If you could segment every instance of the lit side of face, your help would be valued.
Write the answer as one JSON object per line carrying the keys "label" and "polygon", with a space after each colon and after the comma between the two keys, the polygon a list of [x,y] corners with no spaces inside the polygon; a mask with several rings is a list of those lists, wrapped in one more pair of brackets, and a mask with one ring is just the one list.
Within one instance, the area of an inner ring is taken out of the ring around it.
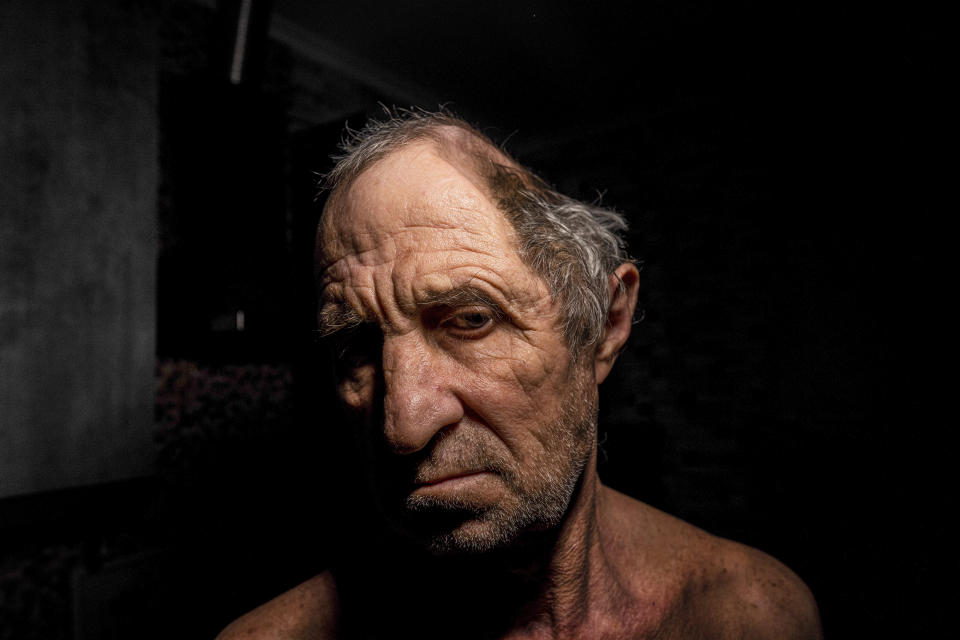
{"label": "lit side of face", "polygon": [[372,469],[382,506],[401,528],[438,551],[481,551],[511,542],[524,530],[550,528],[562,517],[594,442],[596,391],[592,368],[573,366],[547,287],[518,257],[512,227],[484,194],[476,177],[441,158],[430,144],[422,143],[397,151],[361,174],[345,193],[340,193],[325,214],[319,238],[325,269],[321,282],[320,327],[342,327],[333,338],[339,351],[338,392],[342,402],[361,424],[371,446]]}

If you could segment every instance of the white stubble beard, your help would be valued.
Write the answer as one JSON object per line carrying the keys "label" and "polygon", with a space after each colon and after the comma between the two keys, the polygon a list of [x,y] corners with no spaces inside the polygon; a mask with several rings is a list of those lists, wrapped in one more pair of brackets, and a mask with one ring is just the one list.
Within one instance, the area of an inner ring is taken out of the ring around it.
{"label": "white stubble beard", "polygon": [[558,526],[570,508],[571,500],[595,445],[597,425],[597,395],[595,386],[591,387],[584,372],[575,372],[571,400],[561,406],[560,415],[549,429],[551,434],[538,459],[522,466],[517,463],[491,465],[514,500],[504,500],[491,507],[473,509],[468,501],[454,497],[423,495],[408,495],[404,505],[406,514],[414,519],[421,514],[461,510],[470,514],[465,521],[450,530],[416,537],[433,553],[443,555],[483,553],[513,545],[526,533],[547,531]]}

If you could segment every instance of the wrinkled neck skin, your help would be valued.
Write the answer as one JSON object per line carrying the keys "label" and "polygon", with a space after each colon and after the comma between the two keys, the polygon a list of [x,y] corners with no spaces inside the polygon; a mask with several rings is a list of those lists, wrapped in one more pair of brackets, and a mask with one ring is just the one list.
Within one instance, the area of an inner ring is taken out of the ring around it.
{"label": "wrinkled neck skin", "polygon": [[[508,550],[474,556],[431,556],[421,552],[399,551],[403,558],[397,561],[397,548],[380,549],[385,564],[374,563],[364,585],[360,586],[360,609],[355,613],[361,626],[381,626],[398,638],[409,632],[420,638],[449,637],[453,628],[459,638],[589,638],[618,623],[631,600],[617,573],[616,540],[612,526],[613,514],[606,514],[604,491],[596,473],[596,450],[595,446],[571,499],[570,509],[557,529],[532,534]],[[367,606],[371,597],[393,603],[391,613],[370,621]],[[375,630],[361,637],[380,637]]]}
{"label": "wrinkled neck skin", "polygon": [[591,632],[606,626],[601,622],[611,616],[619,616],[629,599],[629,594],[618,578],[617,569],[618,564],[612,556],[615,550],[611,544],[614,532],[609,531],[612,518],[605,517],[604,490],[596,473],[596,446],[594,448],[572,500],[571,508],[560,528],[540,554],[532,553],[510,568],[515,576],[532,580],[541,586],[536,597],[524,604],[506,638],[588,638]]}

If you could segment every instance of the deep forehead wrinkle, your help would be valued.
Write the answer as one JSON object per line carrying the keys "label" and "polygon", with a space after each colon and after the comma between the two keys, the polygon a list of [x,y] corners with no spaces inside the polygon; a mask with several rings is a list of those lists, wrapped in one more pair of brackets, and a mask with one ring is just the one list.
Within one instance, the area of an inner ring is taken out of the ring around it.
{"label": "deep forehead wrinkle", "polygon": [[[376,245],[382,237],[398,231],[403,227],[437,230],[455,230],[482,237],[495,232],[505,233],[515,245],[513,229],[503,214],[496,206],[482,178],[465,158],[433,143],[424,141],[416,143],[387,155],[365,170],[351,183],[332,194],[324,210],[318,236],[318,267],[326,266],[345,254],[362,252]],[[412,165],[419,161],[447,168],[447,177],[423,189],[410,189],[404,171],[415,171]],[[388,192],[392,199],[386,208],[382,196]]]}
{"label": "deep forehead wrinkle", "polygon": [[[361,249],[349,255],[356,256],[361,264],[378,264],[406,256],[412,253],[467,251],[481,255],[494,256],[501,255],[503,247],[488,232],[456,226],[443,227],[423,224],[411,224],[395,230],[388,236],[382,237],[376,246]],[[376,256],[376,252],[383,252],[384,247],[389,247],[389,251],[384,252],[381,260]]]}
{"label": "deep forehead wrinkle", "polygon": [[[342,219],[337,226],[324,232],[317,250],[321,257],[318,267],[326,269],[344,259],[355,260],[364,265],[379,264],[410,252],[450,249],[460,249],[488,255],[503,255],[503,233],[507,231],[506,238],[512,249],[515,245],[510,229],[497,229],[499,221],[490,221],[490,215],[480,211],[459,207],[442,212],[447,214],[451,211],[465,213],[463,217],[441,219],[435,213],[424,208],[398,216],[387,224],[372,224],[362,216],[350,220]],[[412,222],[428,218],[429,222]]]}
{"label": "deep forehead wrinkle", "polygon": [[449,289],[477,277],[506,298],[521,297],[514,290],[516,283],[502,277],[507,273],[517,273],[517,269],[528,271],[509,243],[505,248],[503,236],[455,227],[445,231],[432,226],[414,224],[379,238],[378,244],[358,253],[347,253],[324,270],[318,282],[322,294],[334,293],[342,287],[360,287],[371,290],[376,299],[367,301],[386,313],[393,302],[409,311],[429,290]]}
{"label": "deep forehead wrinkle", "polygon": [[[394,268],[387,272],[370,271],[374,279],[381,278],[373,284],[378,304],[397,305],[405,314],[415,313],[417,307],[432,303],[454,302],[458,296],[463,297],[471,290],[477,295],[505,307],[521,307],[533,302],[543,292],[532,291],[505,277],[495,269],[480,265],[476,262],[464,263],[448,264],[440,269],[431,269],[412,278],[404,277],[403,270]],[[357,287],[356,280],[344,283],[344,290],[367,290],[371,287]],[[451,252],[451,263],[457,260],[456,252]],[[330,283],[336,286],[340,283]]]}
{"label": "deep forehead wrinkle", "polygon": [[[458,238],[454,237],[448,242],[413,242],[399,250],[394,242],[389,243],[389,249],[385,251],[383,245],[357,254],[348,254],[326,268],[319,276],[317,284],[321,294],[331,285],[348,280],[351,276],[351,271],[359,268],[367,270],[380,266],[391,265],[390,272],[397,277],[407,271],[415,270],[417,264],[428,256],[437,259],[438,271],[445,269],[454,270],[473,267],[470,262],[464,259],[467,255],[477,264],[482,259],[488,260],[492,266],[503,262],[502,246],[498,252],[494,243],[484,243],[483,249],[470,243],[458,242]],[[498,287],[509,286],[507,282],[490,284]],[[474,267],[482,271],[489,271],[489,268]],[[442,245],[436,247],[430,245]]]}

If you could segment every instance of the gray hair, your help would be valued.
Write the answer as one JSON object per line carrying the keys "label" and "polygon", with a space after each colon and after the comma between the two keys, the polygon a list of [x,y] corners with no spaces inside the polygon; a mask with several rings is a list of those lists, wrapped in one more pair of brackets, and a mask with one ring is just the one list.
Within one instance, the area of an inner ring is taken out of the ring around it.
{"label": "gray hair", "polygon": [[[389,154],[413,142],[428,140],[434,142],[440,151],[455,150],[465,154],[485,181],[496,203],[513,227],[519,240],[518,251],[522,260],[545,281],[554,301],[559,305],[563,335],[575,358],[602,339],[611,302],[609,278],[619,265],[630,260],[623,237],[628,225],[621,214],[598,205],[581,202],[555,191],[546,182],[518,163],[480,131],[445,110],[438,111],[385,109],[386,117],[380,120],[372,119],[360,130],[348,130],[340,146],[341,154],[334,157],[336,165],[324,178],[323,187],[334,192],[346,187],[365,170]],[[622,282],[614,294],[622,293]]]}

